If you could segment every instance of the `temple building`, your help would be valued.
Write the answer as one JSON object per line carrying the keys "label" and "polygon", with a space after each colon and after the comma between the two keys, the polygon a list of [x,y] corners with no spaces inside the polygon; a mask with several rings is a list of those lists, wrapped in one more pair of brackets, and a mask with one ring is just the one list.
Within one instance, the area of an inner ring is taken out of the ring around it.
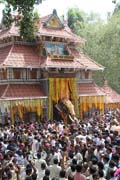
{"label": "temple building", "polygon": [[37,20],[38,30],[35,41],[30,42],[26,41],[20,37],[18,26],[13,24],[10,29],[0,31],[0,119],[6,122],[9,117],[12,122],[17,121],[22,119],[28,121],[40,120],[41,118],[56,119],[58,115],[62,115],[60,118],[64,119],[66,109],[62,110],[60,106],[61,102],[67,107],[66,115],[69,111],[72,115],[72,109],[74,106],[74,113],[76,117],[83,116],[85,112],[90,111],[95,108],[100,110],[102,114],[104,110],[105,92],[100,87],[96,85],[92,77],[93,72],[98,71],[103,71],[104,67],[91,59],[78,50],[79,46],[86,42],[85,40],[74,34],[64,21],[62,22],[58,16],[56,10],[53,10],[53,13]]}

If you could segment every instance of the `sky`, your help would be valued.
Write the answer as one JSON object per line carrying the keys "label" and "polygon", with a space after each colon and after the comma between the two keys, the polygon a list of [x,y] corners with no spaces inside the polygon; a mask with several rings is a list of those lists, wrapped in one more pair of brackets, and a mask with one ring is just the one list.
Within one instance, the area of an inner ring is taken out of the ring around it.
{"label": "sky", "polygon": [[[112,2],[112,0],[44,0],[43,3],[38,6],[37,5],[37,9],[41,17],[42,16],[47,15],[52,13],[53,9],[56,9],[59,16],[64,15],[62,14],[66,15],[67,10],[72,7],[78,7],[79,9],[84,11],[88,13],[92,12],[97,13],[99,13],[104,20],[106,16],[107,18],[107,13],[110,12],[112,12],[115,6]],[[3,5],[0,5],[0,20],[2,16],[2,13]]]}
{"label": "sky", "polygon": [[106,17],[108,12],[112,12],[115,6],[112,2],[112,0],[46,0],[44,1],[43,1],[42,5],[40,4],[38,8],[37,8],[40,13],[41,16],[48,15],[46,14],[51,14],[53,9],[56,9],[58,13],[58,15],[63,15],[63,14],[65,15],[68,9],[72,7],[78,7],[79,9],[84,11],[88,13],[93,12],[98,13],[100,14],[102,18],[104,18]]}

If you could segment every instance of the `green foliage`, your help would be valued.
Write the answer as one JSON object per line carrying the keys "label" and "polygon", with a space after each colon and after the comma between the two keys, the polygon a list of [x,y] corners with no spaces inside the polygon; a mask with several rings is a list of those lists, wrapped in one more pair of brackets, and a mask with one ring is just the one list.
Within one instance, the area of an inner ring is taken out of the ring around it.
{"label": "green foliage", "polygon": [[[101,22],[93,24],[92,28],[88,30],[90,34],[87,34],[87,43],[85,47],[85,52],[98,62],[105,66],[105,70],[104,73],[95,73],[95,76],[94,76],[96,80],[99,84],[103,84],[104,80],[104,79],[108,79],[109,82],[112,87],[119,92],[120,92],[120,73],[119,75],[120,69],[120,22],[119,24],[120,15],[119,15],[112,17],[106,24],[102,24]],[[91,26],[87,27],[90,28],[90,27]]]}
{"label": "green foliage", "polygon": [[4,1],[5,5],[5,11],[3,13],[4,17],[3,19],[3,23],[7,29],[8,28],[9,28],[12,22],[11,16],[12,18],[11,11],[12,13],[11,9],[13,9],[13,11],[17,11],[19,15],[20,14],[23,17],[20,23],[17,24],[20,24],[20,36],[27,40],[33,40],[35,36],[36,26],[37,28],[35,21],[34,23],[34,19],[36,15],[33,11],[34,11],[34,5],[37,4],[42,3],[43,0],[6,0]]}
{"label": "green foliage", "polygon": [[21,38],[22,36],[24,40],[32,41],[33,40],[35,36],[34,35],[36,31],[35,25],[35,21],[34,21],[32,12],[28,12],[30,13],[24,13],[24,15],[22,21],[20,23],[20,32]]}
{"label": "green foliage", "polygon": [[115,7],[113,14],[120,12],[120,2],[118,2]]}
{"label": "green foliage", "polygon": [[12,5],[15,11],[16,9],[20,12],[23,12],[24,14],[24,11],[31,11],[33,8],[35,4],[39,4],[42,3],[43,0],[5,0],[8,4]]}
{"label": "green foliage", "polygon": [[33,13],[33,17],[34,19],[38,19],[39,18],[39,14],[38,11],[34,11]]}
{"label": "green foliage", "polygon": [[4,7],[3,13],[2,24],[3,24],[5,28],[10,28],[11,25],[13,21],[11,13],[11,8],[9,4],[6,4],[5,9]]}
{"label": "green foliage", "polygon": [[82,16],[84,15],[82,13],[84,12],[82,12],[77,8],[72,8],[70,9],[69,9],[67,14],[68,18],[68,26],[77,34],[78,34],[78,30],[82,28],[83,24],[84,21]]}
{"label": "green foliage", "polygon": [[102,85],[105,79],[108,79],[108,81],[111,87],[120,93],[120,13],[118,12],[119,13],[115,13],[112,17],[111,16],[107,22],[102,21],[99,16],[95,14],[90,14],[83,16],[84,23],[83,27],[78,29],[78,34],[86,39],[86,44],[82,48],[83,51],[94,60],[99,63],[103,65],[105,68],[104,72],[98,72],[94,73],[94,78],[99,85]]}

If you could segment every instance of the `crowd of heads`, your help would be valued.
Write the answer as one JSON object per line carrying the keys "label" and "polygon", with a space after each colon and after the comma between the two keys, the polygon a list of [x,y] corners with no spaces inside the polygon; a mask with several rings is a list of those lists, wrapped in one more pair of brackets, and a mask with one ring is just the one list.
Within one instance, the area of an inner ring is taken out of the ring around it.
{"label": "crowd of heads", "polygon": [[119,129],[120,123],[120,112],[118,108],[116,111],[106,111],[103,115],[97,114],[93,114],[92,118],[78,119],[74,122],[70,124],[63,123],[65,121],[49,120],[29,123],[22,121],[19,124],[6,126],[0,128],[0,179],[5,180],[11,179],[12,180],[79,180],[116,180],[120,179],[120,133]]}

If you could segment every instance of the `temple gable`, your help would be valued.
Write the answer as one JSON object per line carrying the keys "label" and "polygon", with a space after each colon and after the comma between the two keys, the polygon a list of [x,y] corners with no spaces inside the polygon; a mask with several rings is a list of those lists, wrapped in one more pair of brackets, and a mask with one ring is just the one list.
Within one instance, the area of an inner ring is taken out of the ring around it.
{"label": "temple gable", "polygon": [[59,29],[64,27],[60,19],[57,14],[57,11],[54,9],[52,14],[48,20],[44,23],[44,26],[50,28],[54,28]]}

